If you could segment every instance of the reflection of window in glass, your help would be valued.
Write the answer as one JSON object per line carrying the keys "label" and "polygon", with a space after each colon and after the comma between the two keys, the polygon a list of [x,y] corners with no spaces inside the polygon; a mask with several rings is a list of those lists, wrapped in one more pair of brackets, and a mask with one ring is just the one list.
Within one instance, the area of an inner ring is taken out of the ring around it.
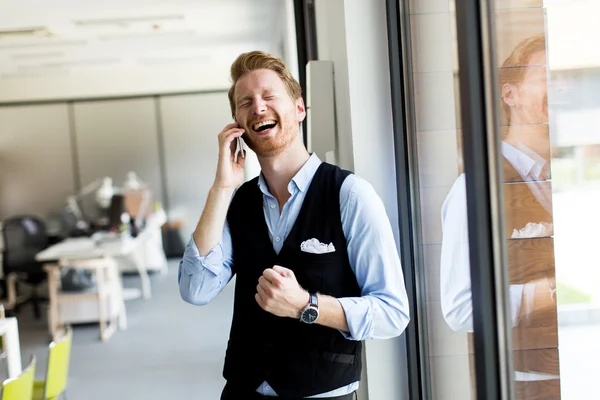
{"label": "reflection of window in glass", "polygon": [[600,347],[597,340],[600,317],[600,269],[598,265],[600,242],[600,171],[598,150],[600,143],[600,53],[586,51],[586,43],[594,43],[600,36],[600,25],[596,22],[600,9],[600,2],[596,0],[543,0],[546,11],[550,61],[549,100],[552,140],[553,213],[555,224],[555,247],[558,311],[558,333],[560,348],[561,392],[563,400],[598,398],[596,381],[599,374]]}
{"label": "reflection of window in glass", "polygon": [[585,167],[585,181],[596,181],[600,180],[600,145],[592,144],[584,147]]}
{"label": "reflection of window in glass", "polygon": [[565,146],[563,147],[553,147],[552,152],[552,173],[554,189],[555,191],[574,184],[576,181],[575,146]]}
{"label": "reflection of window in glass", "polygon": [[[553,158],[566,159],[572,159],[574,154],[574,147],[570,146],[568,147],[555,147],[552,152]],[[554,164],[553,166],[553,171],[554,169]]]}
{"label": "reflection of window in glass", "polygon": [[555,190],[571,187],[596,181],[600,181],[600,144],[581,144],[574,146],[555,147],[552,152],[552,174],[555,186]]}

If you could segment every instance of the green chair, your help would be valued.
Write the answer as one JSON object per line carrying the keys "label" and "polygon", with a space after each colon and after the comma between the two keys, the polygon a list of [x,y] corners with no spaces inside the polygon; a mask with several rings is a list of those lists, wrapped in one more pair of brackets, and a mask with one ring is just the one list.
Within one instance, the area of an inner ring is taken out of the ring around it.
{"label": "green chair", "polygon": [[36,364],[36,360],[35,356],[32,356],[28,367],[18,376],[14,378],[9,378],[2,383],[1,396],[0,395],[1,400],[28,400],[32,399],[33,388]]}
{"label": "green chair", "polygon": [[64,333],[60,339],[54,342],[49,345],[49,353],[48,364],[46,372],[46,379],[43,381],[34,381],[34,387],[33,400],[55,400],[65,393],[68,377],[70,356],[72,340],[72,331],[71,327],[67,327]]}

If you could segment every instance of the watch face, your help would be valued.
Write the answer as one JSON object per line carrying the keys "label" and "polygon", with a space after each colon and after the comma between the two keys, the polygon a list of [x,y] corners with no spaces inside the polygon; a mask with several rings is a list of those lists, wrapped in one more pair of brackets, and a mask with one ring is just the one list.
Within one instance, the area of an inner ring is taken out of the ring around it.
{"label": "watch face", "polygon": [[318,317],[318,312],[316,309],[312,308],[308,308],[303,312],[302,317],[303,322],[308,323],[312,323],[316,321]]}

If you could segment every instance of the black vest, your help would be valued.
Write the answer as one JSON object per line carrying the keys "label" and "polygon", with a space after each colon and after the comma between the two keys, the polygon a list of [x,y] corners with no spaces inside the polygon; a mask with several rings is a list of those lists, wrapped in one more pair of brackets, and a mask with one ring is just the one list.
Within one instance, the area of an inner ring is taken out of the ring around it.
{"label": "black vest", "polygon": [[[233,271],[237,274],[233,317],[223,376],[232,384],[244,390],[254,391],[266,380],[280,396],[304,397],[327,392],[347,385],[360,379],[362,363],[361,358],[362,342],[346,340],[338,330],[315,324],[307,325],[295,319],[277,317],[261,309],[255,299],[257,282],[265,269],[278,265],[292,270],[301,286],[307,290],[338,298],[360,296],[360,289],[349,263],[345,238],[341,223],[339,194],[342,183],[350,173],[330,164],[322,163],[313,178],[296,221],[278,255],[273,249],[263,211],[263,195],[258,186],[256,178],[241,186],[236,193],[229,208],[227,219],[230,228],[233,250]],[[325,244],[333,243],[336,252],[322,254],[312,254],[301,251],[301,242],[314,238]]]}
{"label": "black vest", "polygon": [[[552,208],[552,198],[551,181],[549,181],[548,171],[543,171],[542,175],[539,180],[533,180],[525,181],[511,163],[505,158],[503,158],[504,180],[505,183],[511,183],[524,184],[531,196],[528,205],[530,211],[536,211],[536,216],[540,219],[532,222],[542,222],[553,223]],[[524,209],[519,211],[526,212]]]}

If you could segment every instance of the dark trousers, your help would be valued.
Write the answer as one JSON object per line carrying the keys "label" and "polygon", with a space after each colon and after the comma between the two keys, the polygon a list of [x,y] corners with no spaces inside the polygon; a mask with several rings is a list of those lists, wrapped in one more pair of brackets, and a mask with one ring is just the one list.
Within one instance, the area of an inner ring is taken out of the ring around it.
{"label": "dark trousers", "polygon": [[[223,391],[221,396],[221,400],[302,400],[302,397],[278,397],[264,396],[259,393],[255,391],[242,391],[234,387],[234,385],[227,383]],[[323,399],[330,400],[355,400],[355,393],[351,393],[351,394],[340,396],[328,398]]]}

